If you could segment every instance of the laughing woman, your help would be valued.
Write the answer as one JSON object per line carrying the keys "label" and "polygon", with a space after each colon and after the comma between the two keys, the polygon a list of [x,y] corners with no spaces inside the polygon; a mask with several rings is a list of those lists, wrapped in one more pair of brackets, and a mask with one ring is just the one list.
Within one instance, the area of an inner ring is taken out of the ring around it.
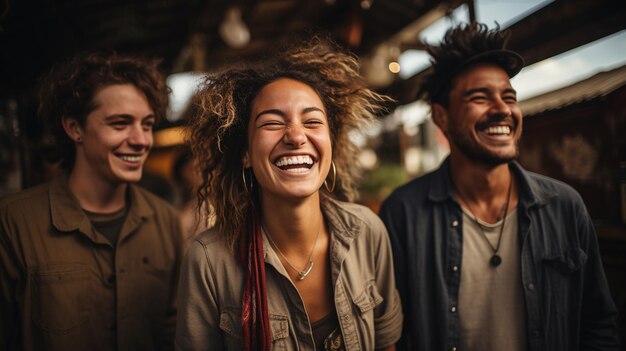
{"label": "laughing woman", "polygon": [[350,141],[349,132],[372,120],[386,98],[367,89],[359,75],[356,60],[316,37],[306,44],[283,53],[280,58],[253,68],[233,70],[208,78],[194,101],[196,111],[190,130],[190,146],[203,175],[203,183],[199,191],[200,207],[206,202],[215,212],[215,226],[195,239],[188,252],[181,276],[176,346],[180,350],[353,350],[392,349],[401,335],[402,318],[400,302],[395,286],[390,246],[385,228],[376,216],[365,207],[347,202],[356,196],[354,180],[358,173],[356,146]]}

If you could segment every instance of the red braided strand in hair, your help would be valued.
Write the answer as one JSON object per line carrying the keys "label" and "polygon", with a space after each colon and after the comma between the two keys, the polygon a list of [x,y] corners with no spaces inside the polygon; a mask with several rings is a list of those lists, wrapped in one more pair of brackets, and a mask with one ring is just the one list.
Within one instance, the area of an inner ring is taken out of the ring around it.
{"label": "red braided strand in hair", "polygon": [[245,278],[245,286],[242,299],[242,321],[244,344],[245,351],[258,350],[269,351],[271,347],[271,334],[268,309],[266,285],[265,266],[262,235],[260,223],[260,218],[253,205],[251,210],[252,214],[248,222],[248,229],[246,235],[241,235],[239,242],[239,259],[246,271]]}

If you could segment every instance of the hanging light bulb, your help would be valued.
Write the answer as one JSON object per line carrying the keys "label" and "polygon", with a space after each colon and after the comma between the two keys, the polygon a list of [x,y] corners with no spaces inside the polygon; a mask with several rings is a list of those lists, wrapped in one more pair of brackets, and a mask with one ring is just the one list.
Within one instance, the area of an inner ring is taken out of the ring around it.
{"label": "hanging light bulb", "polygon": [[227,10],[224,19],[219,27],[219,32],[222,38],[227,45],[233,48],[243,48],[250,42],[250,33],[246,25],[241,18],[241,10],[236,7],[232,7]]}
{"label": "hanging light bulb", "polygon": [[401,69],[400,64],[396,61],[391,61],[388,65],[388,67],[389,71],[395,74],[399,73]]}
{"label": "hanging light bulb", "polygon": [[360,5],[363,10],[369,10],[371,7],[373,3],[373,0],[361,0]]}

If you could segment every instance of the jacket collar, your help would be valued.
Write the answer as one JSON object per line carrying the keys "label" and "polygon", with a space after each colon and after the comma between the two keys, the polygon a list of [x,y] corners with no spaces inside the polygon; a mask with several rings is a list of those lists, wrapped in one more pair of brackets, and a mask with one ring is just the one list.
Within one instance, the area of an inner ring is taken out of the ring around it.
{"label": "jacket collar", "polygon": [[323,195],[321,203],[322,210],[328,223],[329,230],[342,245],[347,249],[352,241],[358,234],[362,232],[362,228],[364,224],[363,219],[353,212],[343,203],[327,195]]}
{"label": "jacket collar", "polygon": [[[510,171],[515,175],[519,185],[520,197],[519,202],[523,204],[528,208],[537,205],[542,206],[558,195],[556,192],[548,190],[540,186],[536,177],[531,177],[532,173],[527,171],[516,161],[509,162]],[[453,199],[454,193],[450,169],[450,157],[448,156],[439,168],[432,174],[433,178],[432,185],[429,190],[428,197],[431,201],[438,202],[445,201],[449,199]]]}
{"label": "jacket collar", "polygon": [[518,162],[514,161],[510,163],[510,167],[518,182],[520,186],[520,202],[524,203],[527,208],[537,205],[538,206],[543,206],[558,196],[558,193],[541,186],[537,175],[525,170]]}
{"label": "jacket collar", "polygon": [[[108,243],[105,238],[97,236],[87,216],[80,206],[76,198],[69,188],[68,177],[67,173],[62,173],[51,181],[49,191],[52,224],[59,232],[72,232],[77,230],[86,235],[94,242]],[[120,241],[125,233],[132,232],[139,224],[143,220],[153,215],[154,211],[145,197],[135,185],[129,184],[127,194],[127,198],[130,205],[125,222],[120,233]]]}
{"label": "jacket collar", "polygon": [[[352,241],[363,231],[364,221],[355,213],[350,210],[345,204],[326,195],[321,195],[321,208],[327,222],[328,229],[331,235],[331,264],[340,266],[343,260],[349,251]],[[271,264],[280,272],[287,275],[276,253],[270,244],[265,233],[263,233],[263,244],[264,258],[267,263]],[[270,249],[273,253],[268,255]]]}
{"label": "jacket collar", "polygon": [[454,190],[450,173],[450,157],[448,156],[441,165],[432,175],[434,179],[429,190],[428,197],[431,201],[437,202],[441,202],[453,198]]}
{"label": "jacket collar", "polygon": [[88,218],[80,206],[77,200],[69,188],[68,177],[68,173],[62,173],[54,178],[51,182],[49,188],[49,199],[50,203],[52,224],[58,231],[67,232],[78,230],[86,234],[91,232],[91,224]]}

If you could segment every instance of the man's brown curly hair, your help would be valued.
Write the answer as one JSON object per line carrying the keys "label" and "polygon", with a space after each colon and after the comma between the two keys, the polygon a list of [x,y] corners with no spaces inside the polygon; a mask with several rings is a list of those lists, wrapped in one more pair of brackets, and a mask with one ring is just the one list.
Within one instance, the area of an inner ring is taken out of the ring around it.
{"label": "man's brown curly hair", "polygon": [[115,84],[131,84],[145,94],[157,120],[164,118],[167,110],[169,89],[166,84],[163,76],[158,69],[159,60],[119,55],[114,52],[87,52],[79,54],[68,61],[55,66],[44,76],[39,85],[38,96],[39,100],[38,115],[48,125],[55,139],[56,145],[59,149],[62,160],[61,166],[68,171],[73,167],[75,159],[75,145],[65,132],[62,125],[62,118],[67,117],[75,118],[84,127],[87,115],[96,108],[93,100],[96,94],[104,87]]}
{"label": "man's brown curly hair", "polygon": [[[311,86],[319,95],[327,112],[334,160],[336,167],[336,186],[332,195],[340,199],[350,201],[358,197],[355,183],[360,173],[357,157],[358,150],[349,137],[350,131],[360,128],[375,118],[376,114],[383,110],[382,104],[391,99],[367,89],[363,79],[359,74],[359,66],[356,58],[340,49],[328,39],[315,37],[306,42],[281,52],[280,56],[255,66],[229,70],[216,75],[208,76],[199,91],[192,100],[192,116],[188,130],[188,141],[195,160],[201,171],[202,183],[198,192],[198,204],[200,209],[205,200],[213,212],[216,230],[223,234],[231,248],[245,229],[247,218],[254,203],[258,204],[257,184],[250,195],[246,190],[242,175],[243,169],[242,159],[247,148],[247,129],[251,111],[251,102],[265,85],[280,78],[292,78]],[[247,171],[248,183],[251,177]]]}

